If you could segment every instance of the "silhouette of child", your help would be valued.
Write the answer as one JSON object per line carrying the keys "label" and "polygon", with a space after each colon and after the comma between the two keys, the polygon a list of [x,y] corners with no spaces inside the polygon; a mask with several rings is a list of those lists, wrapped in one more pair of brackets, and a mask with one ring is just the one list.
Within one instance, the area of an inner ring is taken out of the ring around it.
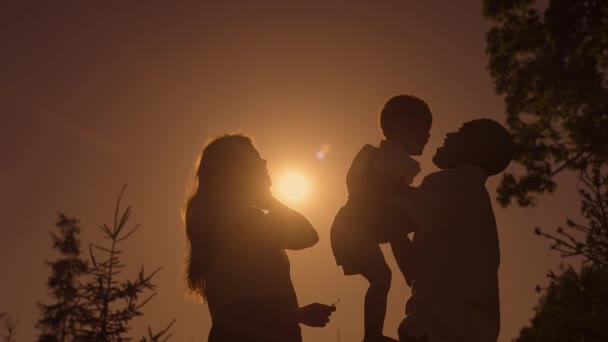
{"label": "silhouette of child", "polygon": [[397,200],[414,222],[413,256],[415,273],[411,296],[406,307],[406,316],[399,328],[400,342],[434,342],[438,341],[497,342],[500,324],[498,281],[498,271],[500,256],[497,229],[490,198],[484,184],[488,177],[502,172],[510,163],[513,152],[513,143],[509,132],[497,122],[485,118],[464,123],[458,132],[447,134],[446,139],[433,158],[433,162],[442,170],[426,176],[418,188]]}
{"label": "silhouette of child", "polygon": [[361,274],[370,284],[365,297],[364,307],[365,341],[395,341],[383,335],[383,326],[386,313],[387,299],[391,281],[391,273],[380,247],[380,243],[389,243],[399,267],[409,286],[413,276],[411,253],[411,243],[406,234],[412,228],[405,225],[402,210],[390,202],[391,199],[408,191],[413,180],[420,170],[419,164],[411,157],[420,155],[429,138],[429,132],[432,122],[432,115],[428,106],[423,100],[411,95],[398,95],[388,100],[380,114],[380,124],[385,140],[381,141],[379,147],[365,145],[354,159],[347,175],[347,186],[349,193],[349,198],[345,206],[340,209],[335,218],[331,230],[331,245],[337,264],[342,266],[345,275]]}

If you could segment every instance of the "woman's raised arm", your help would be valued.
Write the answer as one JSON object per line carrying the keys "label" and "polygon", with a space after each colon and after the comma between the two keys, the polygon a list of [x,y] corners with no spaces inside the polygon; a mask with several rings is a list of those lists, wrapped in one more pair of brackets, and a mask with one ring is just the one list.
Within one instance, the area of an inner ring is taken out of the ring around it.
{"label": "woman's raised arm", "polygon": [[269,211],[266,215],[266,221],[271,238],[283,249],[298,250],[310,247],[317,243],[319,240],[318,234],[314,228],[306,218],[301,214],[285,205],[275,198],[268,192],[256,205],[261,209]]}

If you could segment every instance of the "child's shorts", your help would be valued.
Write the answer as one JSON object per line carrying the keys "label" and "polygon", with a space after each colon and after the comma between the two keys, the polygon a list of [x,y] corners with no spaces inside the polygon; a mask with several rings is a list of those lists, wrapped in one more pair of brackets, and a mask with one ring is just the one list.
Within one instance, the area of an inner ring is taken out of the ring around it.
{"label": "child's shorts", "polygon": [[370,225],[373,225],[374,215],[363,212],[354,206],[347,204],[339,210],[335,218],[330,231],[330,242],[335,259],[338,265],[342,267],[345,275],[361,274],[372,267],[374,268],[386,263],[385,259],[380,247],[380,243],[389,241],[378,241],[377,237],[370,233]]}

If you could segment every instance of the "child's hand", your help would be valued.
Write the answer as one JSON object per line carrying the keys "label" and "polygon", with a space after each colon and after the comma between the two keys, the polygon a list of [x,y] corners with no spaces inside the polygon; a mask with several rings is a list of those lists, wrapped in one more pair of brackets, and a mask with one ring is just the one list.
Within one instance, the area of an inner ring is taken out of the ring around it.
{"label": "child's hand", "polygon": [[329,322],[329,318],[336,309],[336,307],[318,303],[313,303],[300,308],[299,307],[297,314],[298,318],[298,322],[309,326],[316,327],[323,327]]}

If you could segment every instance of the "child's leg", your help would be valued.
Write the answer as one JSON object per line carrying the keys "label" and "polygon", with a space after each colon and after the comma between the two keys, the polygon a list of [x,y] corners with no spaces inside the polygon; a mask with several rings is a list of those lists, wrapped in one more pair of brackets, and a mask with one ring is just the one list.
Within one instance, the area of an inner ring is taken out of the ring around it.
{"label": "child's leg", "polygon": [[390,241],[390,245],[397,264],[406,281],[407,285],[411,287],[414,276],[413,263],[413,244],[405,234],[401,234]]}
{"label": "child's leg", "polygon": [[[382,262],[378,262],[370,263],[366,269],[362,274],[368,281],[370,285],[366,293],[364,305],[364,326],[365,330],[364,341],[373,341],[383,337],[383,329],[387,305],[387,298],[391,283],[391,272],[382,255]],[[382,253],[379,247],[377,252]]]}

